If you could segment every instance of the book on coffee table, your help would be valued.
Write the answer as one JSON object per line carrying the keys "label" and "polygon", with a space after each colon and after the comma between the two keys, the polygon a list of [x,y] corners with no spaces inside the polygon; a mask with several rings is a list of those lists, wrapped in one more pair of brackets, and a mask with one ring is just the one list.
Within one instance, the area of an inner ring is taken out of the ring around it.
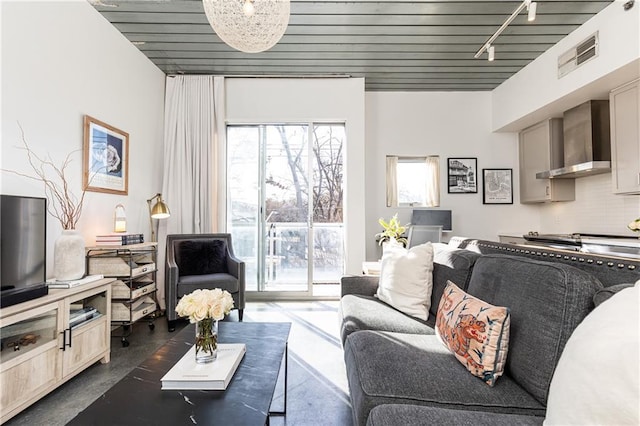
{"label": "book on coffee table", "polygon": [[205,364],[197,364],[195,361],[195,345],[161,378],[162,390],[225,390],[231,380],[246,351],[246,344],[218,344],[217,357],[213,362]]}

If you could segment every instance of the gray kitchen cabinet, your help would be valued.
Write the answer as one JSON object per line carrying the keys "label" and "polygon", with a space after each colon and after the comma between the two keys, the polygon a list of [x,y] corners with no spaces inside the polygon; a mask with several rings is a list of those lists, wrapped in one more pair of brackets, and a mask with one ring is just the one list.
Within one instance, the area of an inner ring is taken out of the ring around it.
{"label": "gray kitchen cabinet", "polygon": [[612,175],[613,192],[617,194],[640,194],[640,91],[639,86],[640,80],[636,80],[613,90],[610,94]]}
{"label": "gray kitchen cabinet", "polygon": [[563,153],[563,123],[561,118],[551,118],[523,130],[519,133],[520,203],[536,203],[552,201],[570,201],[575,199],[575,179],[536,179],[536,173],[562,167]]}

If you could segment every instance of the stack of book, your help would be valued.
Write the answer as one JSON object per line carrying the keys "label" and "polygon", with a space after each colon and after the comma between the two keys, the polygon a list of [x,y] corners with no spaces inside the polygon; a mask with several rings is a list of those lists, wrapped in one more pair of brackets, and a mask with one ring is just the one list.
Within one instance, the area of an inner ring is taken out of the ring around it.
{"label": "stack of book", "polygon": [[98,235],[96,237],[96,245],[101,246],[107,246],[139,244],[144,242],[144,235],[139,233],[112,233],[114,234]]}
{"label": "stack of book", "polygon": [[246,344],[218,344],[217,357],[213,362],[206,364],[196,364],[195,359],[195,344],[162,378],[161,390],[225,390],[228,386],[243,357],[246,352]]}
{"label": "stack of book", "polygon": [[104,278],[104,275],[100,274],[95,275],[86,275],[85,277],[75,280],[63,280],[51,279],[47,280],[47,286],[51,289],[63,289],[76,287],[81,285],[90,283]]}
{"label": "stack of book", "polygon": [[70,311],[70,316],[69,327],[74,327],[94,318],[100,317],[102,315],[96,308],[88,306],[80,309]]}

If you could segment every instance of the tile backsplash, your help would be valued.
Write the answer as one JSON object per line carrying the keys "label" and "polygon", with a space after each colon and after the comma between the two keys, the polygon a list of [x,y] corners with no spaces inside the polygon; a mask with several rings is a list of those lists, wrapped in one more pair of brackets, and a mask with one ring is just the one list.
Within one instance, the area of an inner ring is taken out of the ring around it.
{"label": "tile backsplash", "polygon": [[549,203],[540,206],[542,210],[540,232],[549,233],[566,233],[575,232],[632,236],[635,234],[626,227],[628,223],[640,216],[640,195],[616,195],[612,193],[611,173],[592,176],[576,179],[576,201]]}

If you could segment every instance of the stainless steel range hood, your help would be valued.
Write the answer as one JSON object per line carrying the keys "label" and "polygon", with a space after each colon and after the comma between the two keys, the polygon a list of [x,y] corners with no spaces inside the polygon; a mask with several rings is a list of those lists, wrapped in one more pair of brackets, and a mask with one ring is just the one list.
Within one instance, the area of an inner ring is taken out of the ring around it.
{"label": "stainless steel range hood", "polygon": [[536,173],[536,178],[542,179],[557,178],[575,178],[611,172],[610,124],[609,105],[609,100],[591,100],[567,111],[563,114],[564,158],[564,167]]}

